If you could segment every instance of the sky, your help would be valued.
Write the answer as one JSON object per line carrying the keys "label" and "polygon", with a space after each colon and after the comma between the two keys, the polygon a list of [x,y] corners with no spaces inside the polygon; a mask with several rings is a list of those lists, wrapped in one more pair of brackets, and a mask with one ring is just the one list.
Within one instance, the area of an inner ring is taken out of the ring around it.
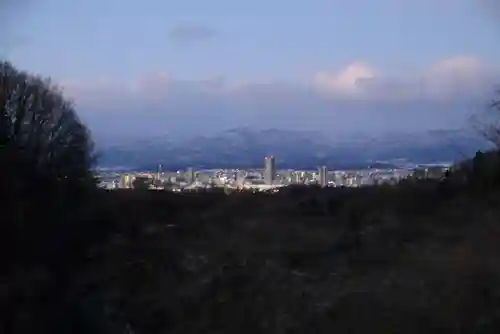
{"label": "sky", "polygon": [[50,77],[64,88],[65,94],[74,100],[78,113],[99,140],[110,140],[126,137],[146,137],[166,134],[179,135],[207,134],[242,126],[259,129],[278,128],[314,131],[336,135],[398,131],[417,131],[468,126],[470,115],[486,108],[500,82],[500,6],[493,0],[272,0],[233,1],[229,0],[144,0],[140,1],[124,0],[1,0],[0,5],[0,56],[11,61],[19,68]]}

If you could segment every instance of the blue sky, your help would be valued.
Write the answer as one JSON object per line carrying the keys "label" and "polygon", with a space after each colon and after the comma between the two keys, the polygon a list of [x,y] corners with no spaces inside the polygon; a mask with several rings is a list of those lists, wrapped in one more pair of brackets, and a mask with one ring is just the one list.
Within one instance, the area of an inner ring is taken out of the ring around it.
{"label": "blue sky", "polygon": [[1,15],[9,18],[0,36],[4,43],[2,53],[19,67],[50,76],[67,88],[68,95],[74,98],[82,117],[97,134],[145,136],[152,133],[216,131],[237,126],[304,128],[340,132],[373,132],[462,126],[469,112],[489,100],[498,72],[496,62],[500,57],[500,13],[492,0],[317,0],[302,1],[160,0],[84,0],[77,1],[49,0],[27,0],[26,4],[16,1],[17,5],[0,7]]}

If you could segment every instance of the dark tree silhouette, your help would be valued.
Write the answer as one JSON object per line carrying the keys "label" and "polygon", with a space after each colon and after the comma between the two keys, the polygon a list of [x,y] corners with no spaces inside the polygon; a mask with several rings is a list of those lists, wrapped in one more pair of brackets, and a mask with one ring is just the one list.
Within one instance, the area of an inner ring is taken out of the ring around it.
{"label": "dark tree silhouette", "polygon": [[[47,79],[18,70],[10,63],[0,61],[0,213],[0,278],[6,283],[8,294],[0,294],[1,303],[0,308],[10,310],[0,318],[1,332],[22,332],[23,323],[32,322],[33,328],[51,320],[42,312],[45,308],[48,313],[55,314],[58,308],[66,309],[65,295],[70,291],[72,273],[97,235],[94,215],[88,204],[87,190],[96,189],[92,169],[95,157],[89,131],[79,119],[71,102],[64,97],[60,88]],[[34,269],[48,272],[47,281],[30,281]],[[32,292],[27,302],[19,303],[19,296],[25,295],[30,288]],[[36,301],[43,294],[53,295],[43,305]],[[30,314],[28,322],[17,319],[18,314]],[[16,284],[16,277],[26,277],[22,284]],[[53,319],[55,324],[62,323],[57,319]]]}
{"label": "dark tree silhouette", "polygon": [[[477,132],[485,139],[491,143],[496,149],[500,149],[500,97],[497,97],[491,101],[491,102],[483,112],[475,114],[471,118],[472,125]],[[496,93],[497,96],[500,96],[500,89]]]}
{"label": "dark tree silhouette", "polygon": [[94,162],[93,146],[88,129],[81,122],[76,114],[72,103],[63,97],[61,90],[49,80],[20,71],[7,62],[0,62],[0,140],[2,165],[8,168],[6,176],[10,177],[13,171],[16,175],[26,177],[30,174],[39,178],[62,181],[67,183],[86,182],[92,179],[91,168]]}

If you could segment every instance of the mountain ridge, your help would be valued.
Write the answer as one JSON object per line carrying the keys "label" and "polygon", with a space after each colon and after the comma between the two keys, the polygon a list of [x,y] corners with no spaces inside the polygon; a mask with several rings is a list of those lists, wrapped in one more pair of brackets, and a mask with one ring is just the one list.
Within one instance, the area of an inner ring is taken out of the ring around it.
{"label": "mountain ridge", "polygon": [[477,134],[466,129],[434,130],[418,133],[390,133],[378,136],[352,136],[340,138],[329,138],[323,134],[310,131],[283,130],[272,128],[264,130],[255,130],[243,127],[230,129],[211,136],[198,135],[184,140],[175,140],[166,136],[140,140],[121,146],[108,147],[102,150],[99,165],[103,167],[118,166],[129,166],[133,168],[151,168],[160,164],[169,169],[180,169],[188,167],[203,168],[238,168],[260,167],[264,156],[269,155],[276,156],[278,166],[282,168],[313,168],[319,165],[335,167],[352,164],[361,165],[370,161],[384,161],[400,158],[421,163],[433,163],[437,161],[454,161],[464,159],[477,151],[490,148],[487,141]]}

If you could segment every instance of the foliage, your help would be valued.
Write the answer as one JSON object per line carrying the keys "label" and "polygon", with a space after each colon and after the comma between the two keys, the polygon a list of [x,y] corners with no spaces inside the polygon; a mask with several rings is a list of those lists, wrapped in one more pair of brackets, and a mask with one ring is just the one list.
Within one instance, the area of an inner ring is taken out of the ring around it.
{"label": "foliage", "polygon": [[92,167],[94,161],[93,146],[88,130],[79,120],[70,101],[66,100],[59,89],[48,80],[16,69],[9,63],[0,61],[0,208],[3,214],[0,220],[0,257],[2,265],[0,269],[0,308],[6,311],[1,314],[1,333],[42,331],[46,328],[56,329],[51,325],[63,323],[54,315],[56,311],[63,315],[67,301],[67,289],[73,269],[85,255],[86,249],[104,234],[104,225],[96,226],[93,222],[97,209],[92,199],[96,191]]}
{"label": "foliage", "polygon": [[71,103],[63,97],[60,90],[48,80],[21,72],[8,63],[0,62],[0,104],[1,108],[0,121],[0,141],[2,145],[2,166],[14,169],[17,173],[22,172],[35,174],[41,177],[60,180],[67,179],[76,181],[88,178],[93,163],[92,144],[88,130],[79,120]]}

